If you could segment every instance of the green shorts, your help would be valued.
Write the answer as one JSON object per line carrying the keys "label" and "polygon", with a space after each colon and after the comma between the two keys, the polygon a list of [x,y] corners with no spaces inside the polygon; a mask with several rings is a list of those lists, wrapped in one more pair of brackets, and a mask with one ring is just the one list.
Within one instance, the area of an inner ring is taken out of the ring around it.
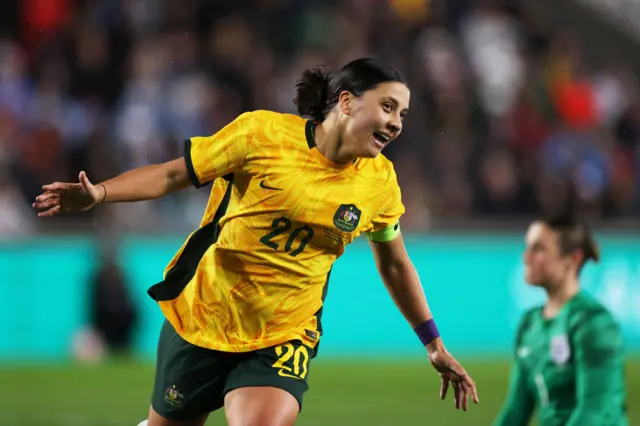
{"label": "green shorts", "polygon": [[303,395],[308,389],[309,362],[316,355],[312,349],[296,341],[247,353],[229,353],[207,349],[190,344],[180,337],[170,323],[165,319],[159,339],[155,380],[151,404],[154,410],[162,416],[171,420],[188,420],[216,410],[223,406],[226,393],[237,388],[259,386],[268,386],[280,388],[292,394],[297,400],[301,410]]}

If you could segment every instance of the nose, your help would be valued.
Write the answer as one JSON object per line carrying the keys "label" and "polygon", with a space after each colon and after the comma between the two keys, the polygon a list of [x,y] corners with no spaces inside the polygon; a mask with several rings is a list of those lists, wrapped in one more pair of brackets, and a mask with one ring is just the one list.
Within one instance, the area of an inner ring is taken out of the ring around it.
{"label": "nose", "polygon": [[392,132],[395,135],[399,133],[402,129],[402,121],[398,118],[394,118],[388,123],[387,127],[391,133]]}

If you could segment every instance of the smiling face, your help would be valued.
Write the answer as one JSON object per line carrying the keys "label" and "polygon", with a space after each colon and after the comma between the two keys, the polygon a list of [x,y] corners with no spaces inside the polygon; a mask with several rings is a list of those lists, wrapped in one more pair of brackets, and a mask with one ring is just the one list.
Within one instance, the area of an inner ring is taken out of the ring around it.
{"label": "smiling face", "polygon": [[410,92],[405,84],[398,82],[384,82],[371,89],[364,92],[361,96],[357,97],[346,91],[341,93],[338,105],[345,119],[342,137],[344,143],[349,145],[350,150],[356,157],[365,158],[372,158],[377,156],[383,148],[400,135],[403,125],[403,120],[408,112],[410,97]]}

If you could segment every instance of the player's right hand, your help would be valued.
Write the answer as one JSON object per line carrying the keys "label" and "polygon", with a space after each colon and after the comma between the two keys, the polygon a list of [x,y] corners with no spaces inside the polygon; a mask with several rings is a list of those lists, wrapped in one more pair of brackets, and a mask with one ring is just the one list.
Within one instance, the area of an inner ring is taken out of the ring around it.
{"label": "player's right hand", "polygon": [[105,188],[100,188],[93,185],[87,177],[85,171],[79,173],[79,183],[71,183],[57,182],[42,186],[43,193],[37,197],[32,205],[33,208],[40,211],[38,217],[50,217],[60,213],[88,211],[103,200]]}

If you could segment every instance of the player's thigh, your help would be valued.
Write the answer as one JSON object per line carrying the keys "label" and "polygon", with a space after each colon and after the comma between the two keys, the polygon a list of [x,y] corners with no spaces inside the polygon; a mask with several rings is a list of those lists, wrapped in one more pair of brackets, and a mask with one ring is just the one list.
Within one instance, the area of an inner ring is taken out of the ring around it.
{"label": "player's thigh", "polygon": [[208,418],[208,414],[201,415],[201,416],[193,419],[181,421],[179,420],[171,420],[164,417],[159,414],[150,406],[149,413],[147,422],[144,426],[204,426]]}
{"label": "player's thigh", "polygon": [[314,350],[296,341],[246,354],[243,359],[229,374],[225,390],[225,410],[229,424],[233,426],[283,426],[293,424],[302,408],[303,397],[309,387],[308,380],[311,360],[315,354]]}
{"label": "player's thigh", "polygon": [[155,380],[151,402],[154,417],[181,422],[197,422],[202,416],[223,407],[225,387],[228,375],[239,361],[233,355],[198,347],[187,342],[180,337],[169,322],[165,321],[159,338]]}

